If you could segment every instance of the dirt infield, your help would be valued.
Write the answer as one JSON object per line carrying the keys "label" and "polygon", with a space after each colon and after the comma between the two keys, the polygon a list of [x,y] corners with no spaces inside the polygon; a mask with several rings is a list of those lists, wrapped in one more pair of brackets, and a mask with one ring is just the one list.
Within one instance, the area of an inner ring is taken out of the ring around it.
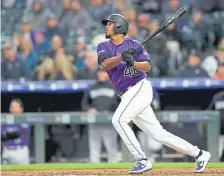
{"label": "dirt infield", "polygon": [[[2,171],[1,176],[111,176],[130,176],[130,174],[128,174],[126,169],[116,169],[118,170],[112,169],[95,169],[93,170],[52,170],[44,171],[46,170],[38,171]],[[194,173],[192,169],[154,169],[148,172],[141,174],[136,174],[134,175],[149,176],[191,176],[195,175],[206,176],[224,176],[224,169],[210,168],[206,169],[204,173],[200,174]]]}

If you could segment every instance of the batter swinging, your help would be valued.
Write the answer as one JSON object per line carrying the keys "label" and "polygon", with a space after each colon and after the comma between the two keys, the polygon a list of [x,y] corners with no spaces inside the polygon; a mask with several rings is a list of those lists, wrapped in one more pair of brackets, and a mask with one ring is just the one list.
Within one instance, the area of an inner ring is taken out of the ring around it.
{"label": "batter swinging", "polygon": [[142,46],[137,49],[137,51],[132,49],[135,48],[141,43],[126,37],[125,36],[128,30],[128,23],[125,17],[119,14],[111,14],[107,19],[102,21],[102,23],[105,27],[105,37],[110,40],[97,44],[98,63],[107,71],[111,81],[116,88],[117,93],[121,98],[121,102],[118,107],[113,116],[112,123],[127,147],[136,160],[136,166],[128,172],[133,174],[137,173],[141,173],[151,169],[152,165],[147,159],[145,154],[142,150],[140,145],[128,123],[132,121],[147,134],[152,136],[157,141],[175,150],[194,157],[196,161],[196,165],[195,172],[203,172],[211,156],[209,152],[201,150],[196,146],[194,146],[186,141],[168,132],[161,126],[154,113],[150,105],[152,100],[152,88],[150,82],[146,80],[146,72],[151,71],[151,65],[149,56]]}

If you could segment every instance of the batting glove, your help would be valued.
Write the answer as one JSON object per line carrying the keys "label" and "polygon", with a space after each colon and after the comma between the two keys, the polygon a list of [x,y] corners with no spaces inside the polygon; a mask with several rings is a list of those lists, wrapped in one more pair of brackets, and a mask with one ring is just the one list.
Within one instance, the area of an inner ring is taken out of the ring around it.
{"label": "batting glove", "polygon": [[123,57],[135,54],[137,51],[136,49],[132,48],[127,50],[125,50],[122,54],[122,56],[125,56]]}
{"label": "batting glove", "polygon": [[132,55],[126,55],[122,57],[122,60],[126,62],[129,66],[133,66],[134,64],[134,60]]}

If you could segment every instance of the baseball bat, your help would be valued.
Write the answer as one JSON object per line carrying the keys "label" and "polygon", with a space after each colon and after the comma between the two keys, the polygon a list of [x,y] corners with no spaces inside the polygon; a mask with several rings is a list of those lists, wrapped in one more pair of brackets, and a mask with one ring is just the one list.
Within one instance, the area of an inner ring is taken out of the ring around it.
{"label": "baseball bat", "polygon": [[151,39],[156,35],[162,31],[166,28],[171,24],[173,23],[185,13],[187,12],[190,7],[188,6],[184,6],[182,7],[177,11],[169,18],[162,24],[160,25],[156,31],[155,31],[149,36],[144,40],[141,43],[135,50],[136,50],[141,46],[145,44],[145,43]]}

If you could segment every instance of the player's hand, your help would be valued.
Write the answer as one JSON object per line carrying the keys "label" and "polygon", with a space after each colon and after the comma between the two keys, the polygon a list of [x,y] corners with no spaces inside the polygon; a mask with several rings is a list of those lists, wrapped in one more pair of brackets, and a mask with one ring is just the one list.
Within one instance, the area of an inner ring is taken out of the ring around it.
{"label": "player's hand", "polygon": [[14,140],[19,138],[23,136],[24,135],[24,131],[23,130],[20,130],[16,131],[8,132],[4,132],[1,134],[1,138],[2,142],[4,142],[10,140]]}
{"label": "player's hand", "polygon": [[88,111],[88,113],[92,114],[96,114],[97,112],[98,111],[94,108],[90,108]]}
{"label": "player's hand", "polygon": [[127,63],[128,65],[133,66],[134,64],[134,60],[132,55],[136,53],[138,51],[136,49],[132,48],[127,50],[126,50],[122,53],[121,58],[121,59]]}
{"label": "player's hand", "polygon": [[123,61],[125,61],[129,66],[133,66],[134,64],[134,60],[132,55],[126,55],[121,57]]}
{"label": "player's hand", "polygon": [[136,49],[132,48],[131,49],[125,50],[122,54],[123,57],[132,55],[136,53],[138,51]]}

